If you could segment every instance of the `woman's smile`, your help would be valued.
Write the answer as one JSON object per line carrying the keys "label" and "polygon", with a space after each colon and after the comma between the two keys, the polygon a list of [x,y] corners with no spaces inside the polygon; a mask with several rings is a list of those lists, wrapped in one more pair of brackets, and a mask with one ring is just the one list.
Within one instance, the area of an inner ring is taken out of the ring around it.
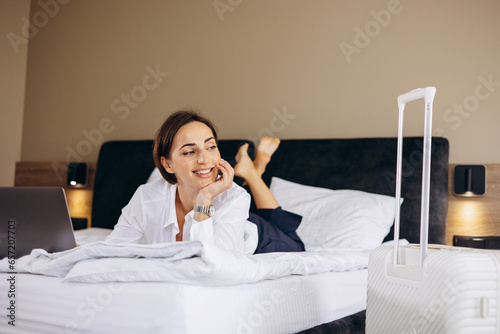
{"label": "woman's smile", "polygon": [[195,170],[193,173],[197,175],[198,177],[203,178],[207,178],[211,177],[215,168],[216,167],[213,167],[209,169],[203,169]]}

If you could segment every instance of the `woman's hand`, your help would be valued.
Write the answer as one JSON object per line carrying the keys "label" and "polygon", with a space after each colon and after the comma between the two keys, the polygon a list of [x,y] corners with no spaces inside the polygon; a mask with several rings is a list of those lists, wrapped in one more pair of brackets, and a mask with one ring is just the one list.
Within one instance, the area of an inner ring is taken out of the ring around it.
{"label": "woman's hand", "polygon": [[214,182],[201,189],[200,190],[197,197],[196,202],[197,205],[206,206],[210,206],[214,197],[231,188],[234,176],[234,170],[230,164],[226,160],[221,159],[217,167],[223,174]]}

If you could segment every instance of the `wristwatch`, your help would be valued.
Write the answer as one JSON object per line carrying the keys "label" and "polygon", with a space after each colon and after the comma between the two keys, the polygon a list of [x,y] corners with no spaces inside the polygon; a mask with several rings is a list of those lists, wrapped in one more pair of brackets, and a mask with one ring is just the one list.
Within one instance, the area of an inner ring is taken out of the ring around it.
{"label": "wristwatch", "polygon": [[212,205],[208,207],[203,206],[195,205],[193,210],[195,211],[193,212],[200,212],[206,214],[210,217],[213,217],[215,213],[215,207]]}

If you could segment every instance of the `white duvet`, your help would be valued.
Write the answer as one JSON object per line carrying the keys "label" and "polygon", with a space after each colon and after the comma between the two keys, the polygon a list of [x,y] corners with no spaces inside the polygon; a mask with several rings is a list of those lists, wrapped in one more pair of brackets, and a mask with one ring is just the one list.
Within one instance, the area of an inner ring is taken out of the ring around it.
{"label": "white duvet", "polygon": [[22,272],[61,277],[70,282],[108,282],[155,281],[179,283],[195,285],[218,286],[252,283],[268,279],[273,279],[290,275],[305,275],[333,271],[347,271],[367,268],[369,251],[356,251],[348,249],[330,249],[291,253],[273,253],[254,255],[243,255],[222,250],[211,244],[196,241],[184,242],[142,245],[121,245],[97,242],[58,253],[49,253],[40,249],[33,250],[31,254],[16,260],[14,268],[11,268],[7,258],[0,260],[0,272]]}

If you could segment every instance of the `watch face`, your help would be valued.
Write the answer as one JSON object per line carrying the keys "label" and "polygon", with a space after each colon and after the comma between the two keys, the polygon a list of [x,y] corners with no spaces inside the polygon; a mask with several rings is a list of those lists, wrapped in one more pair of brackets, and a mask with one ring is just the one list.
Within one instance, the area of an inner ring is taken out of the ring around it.
{"label": "watch face", "polygon": [[209,211],[208,215],[211,217],[213,217],[215,213],[215,208],[213,205],[209,207]]}

